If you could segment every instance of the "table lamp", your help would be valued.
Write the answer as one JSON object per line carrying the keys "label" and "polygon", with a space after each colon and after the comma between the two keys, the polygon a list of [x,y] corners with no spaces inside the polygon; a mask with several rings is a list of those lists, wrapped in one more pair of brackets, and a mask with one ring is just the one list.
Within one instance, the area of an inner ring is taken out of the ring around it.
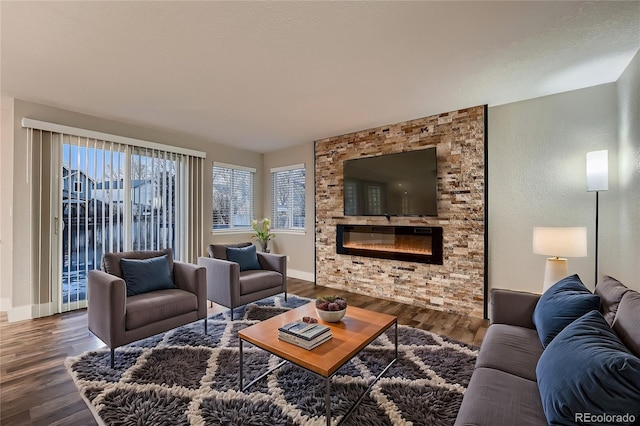
{"label": "table lamp", "polygon": [[537,254],[541,254],[554,257],[547,258],[544,277],[543,292],[560,280],[568,276],[567,267],[567,257],[583,257],[587,256],[587,231],[586,227],[534,227],[533,234],[533,252]]}

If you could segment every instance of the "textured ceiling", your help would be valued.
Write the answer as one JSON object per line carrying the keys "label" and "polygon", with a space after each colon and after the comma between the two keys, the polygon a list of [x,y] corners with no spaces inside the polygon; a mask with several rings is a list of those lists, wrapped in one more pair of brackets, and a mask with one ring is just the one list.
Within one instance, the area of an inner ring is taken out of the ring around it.
{"label": "textured ceiling", "polygon": [[1,26],[1,94],[144,126],[188,133],[214,142],[265,152],[330,136],[481,104],[497,105],[615,81],[640,47],[640,2],[181,2],[0,2]]}

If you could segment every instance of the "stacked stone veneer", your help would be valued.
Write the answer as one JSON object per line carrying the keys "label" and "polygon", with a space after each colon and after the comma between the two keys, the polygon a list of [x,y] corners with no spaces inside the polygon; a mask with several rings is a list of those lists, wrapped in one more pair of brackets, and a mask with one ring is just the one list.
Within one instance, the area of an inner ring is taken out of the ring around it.
{"label": "stacked stone veneer", "polygon": [[[316,283],[320,285],[414,305],[479,317],[484,315],[484,294],[485,168],[485,107],[480,106],[315,141],[316,265]],[[343,162],[349,159],[414,150],[437,146],[438,172],[438,217],[391,217],[392,225],[442,226],[444,265],[436,265],[336,254],[336,224],[365,224],[388,225],[386,217],[343,216]]]}

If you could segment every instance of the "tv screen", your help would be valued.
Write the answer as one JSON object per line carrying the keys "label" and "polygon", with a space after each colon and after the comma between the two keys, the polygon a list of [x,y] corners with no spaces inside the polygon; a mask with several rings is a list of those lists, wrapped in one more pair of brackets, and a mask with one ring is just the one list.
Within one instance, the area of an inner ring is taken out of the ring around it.
{"label": "tv screen", "polygon": [[407,152],[348,160],[344,161],[344,214],[350,216],[437,216],[437,166],[436,147]]}

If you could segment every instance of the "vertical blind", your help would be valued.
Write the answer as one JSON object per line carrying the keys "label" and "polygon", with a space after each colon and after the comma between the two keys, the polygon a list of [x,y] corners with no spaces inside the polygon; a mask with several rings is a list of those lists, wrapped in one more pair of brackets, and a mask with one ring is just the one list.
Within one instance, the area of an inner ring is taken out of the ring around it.
{"label": "vertical blind", "polygon": [[305,185],[306,173],[304,164],[289,166],[271,169],[272,207],[272,219],[273,227],[277,229],[304,229],[305,225]]}
{"label": "vertical blind", "polygon": [[[27,127],[33,178],[32,211],[39,212],[33,222],[38,224],[33,233],[34,265],[46,265],[47,271],[38,266],[32,283],[33,293],[33,306],[55,305],[51,310],[58,312],[86,306],[86,277],[89,270],[100,269],[102,256],[106,253],[133,250],[152,250],[172,248],[176,259],[194,263],[203,248],[203,215],[202,211],[203,153],[146,142],[52,124],[23,119],[23,127]],[[39,308],[35,316],[43,316]]]}
{"label": "vertical blind", "polygon": [[249,228],[254,215],[254,179],[256,170],[252,168],[227,164],[223,163],[214,162],[213,171],[213,230],[220,230],[238,228]]}

